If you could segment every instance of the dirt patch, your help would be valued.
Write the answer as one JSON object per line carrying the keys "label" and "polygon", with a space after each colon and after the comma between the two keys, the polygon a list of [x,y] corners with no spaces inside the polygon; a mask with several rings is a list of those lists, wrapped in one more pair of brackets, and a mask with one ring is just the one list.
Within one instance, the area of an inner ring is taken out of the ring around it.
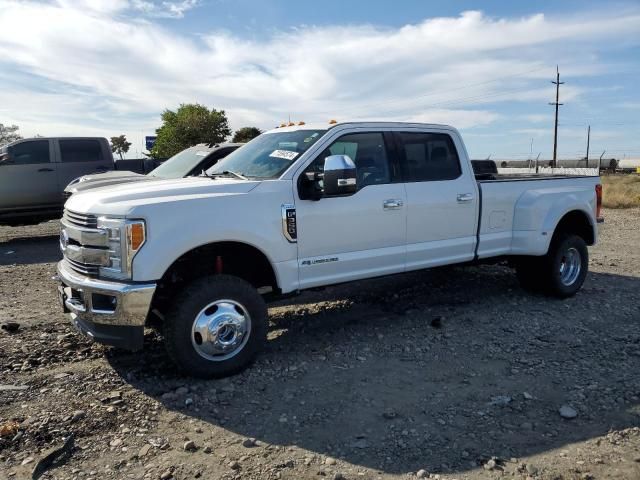
{"label": "dirt patch", "polygon": [[93,344],[73,331],[55,301],[55,284],[50,280],[58,257],[56,223],[21,229],[0,228],[0,322],[18,322],[18,331],[0,330],[0,424],[12,432],[0,438],[0,477],[26,478],[36,462],[73,432],[77,445],[70,458],[41,478],[142,478],[369,479],[414,478],[471,479],[508,477],[542,479],[640,479],[640,209],[607,210],[600,244],[591,250],[591,271],[583,290],[575,298],[559,301],[525,293],[518,286],[513,272],[502,265],[442,269],[346,285],[309,293],[272,307],[268,349],[248,371],[229,379],[206,381],[180,377],[166,359],[159,334],[148,331],[143,353],[133,354]]}

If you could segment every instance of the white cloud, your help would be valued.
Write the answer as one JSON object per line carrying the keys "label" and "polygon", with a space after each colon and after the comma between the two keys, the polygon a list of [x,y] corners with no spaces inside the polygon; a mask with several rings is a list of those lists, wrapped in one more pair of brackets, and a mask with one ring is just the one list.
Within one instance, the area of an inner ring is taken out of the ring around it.
{"label": "white cloud", "polygon": [[177,1],[155,0],[56,0],[56,4],[66,9],[72,9],[80,11],[90,15],[96,14],[100,15],[120,13],[130,10],[136,11],[152,17],[177,18],[183,18],[185,13],[199,5],[200,0],[183,0]]}
{"label": "white cloud", "polygon": [[[5,72],[26,72],[52,83],[55,95],[17,84],[4,88],[5,77],[0,76],[0,102],[0,113],[27,128],[33,122],[41,129],[48,125],[77,126],[119,131],[149,128],[149,118],[158,118],[163,108],[175,108],[179,103],[197,102],[227,110],[235,128],[251,123],[267,129],[290,117],[307,121],[356,118],[384,118],[447,122],[464,128],[487,125],[501,117],[489,105],[533,101],[546,103],[554,98],[553,86],[548,83],[558,61],[563,71],[584,76],[601,74],[606,66],[593,57],[586,66],[581,59],[587,49],[601,50],[613,32],[628,43],[640,38],[640,9],[580,16],[546,17],[540,14],[521,18],[490,18],[479,12],[466,12],[456,17],[430,19],[395,29],[364,25],[305,27],[278,32],[261,41],[252,41],[228,33],[212,32],[198,38],[182,35],[149,21],[139,22],[133,11],[148,19],[164,16],[180,17],[199,3],[195,0],[169,1],[133,0],[61,0],[46,5],[32,1],[0,0],[0,56]],[[564,85],[562,99],[569,100],[584,95],[584,87]]]}
{"label": "white cloud", "polygon": [[166,12],[166,16],[178,18],[182,18],[185,12],[197,6],[200,0],[183,0],[181,1],[163,1],[162,4]]}
{"label": "white cloud", "polygon": [[139,0],[130,0],[130,8],[136,11],[141,12],[151,17],[168,18],[183,18],[186,12],[194,8],[200,4],[200,0],[163,1]]}
{"label": "white cloud", "polygon": [[151,13],[156,9],[156,5],[153,2],[145,0],[131,0],[131,7],[135,10],[146,13]]}
{"label": "white cloud", "polygon": [[128,0],[57,0],[56,3],[66,9],[77,9],[89,13],[110,14],[124,10],[130,6]]}
{"label": "white cloud", "polygon": [[538,123],[549,122],[551,117],[550,114],[531,114],[529,115],[525,115],[524,118],[527,122],[536,123]]}

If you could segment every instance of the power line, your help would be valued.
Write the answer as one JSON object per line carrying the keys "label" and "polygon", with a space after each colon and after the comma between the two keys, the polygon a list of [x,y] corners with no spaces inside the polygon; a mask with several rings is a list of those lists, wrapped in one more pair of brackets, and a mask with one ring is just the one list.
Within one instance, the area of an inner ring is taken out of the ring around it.
{"label": "power line", "polygon": [[[394,98],[390,98],[377,102],[366,104],[362,104],[350,110],[355,111],[387,104],[397,103],[420,99],[466,89],[473,87],[480,86],[497,82],[502,81],[506,79],[524,76],[530,73],[537,72],[545,69],[548,67],[545,66],[509,75],[494,78],[486,81],[463,85],[453,88],[444,90],[440,90],[412,97]],[[467,100],[464,98],[451,100],[457,102]],[[318,112],[321,113],[328,113],[335,114],[335,111],[330,112]],[[522,89],[518,89],[520,92]]]}
{"label": "power line", "polygon": [[[413,105],[414,110],[418,107],[422,109],[427,108],[441,107],[446,108],[458,106],[474,101],[478,103],[483,100],[499,97],[515,93],[519,93],[530,92],[532,88],[529,87],[525,88],[520,88],[487,94],[477,95],[455,99],[423,105]],[[393,113],[395,110],[377,111],[377,115]],[[406,101],[411,99],[407,99]]]}
{"label": "power line", "polygon": [[594,121],[589,123],[585,122],[577,123],[565,123],[561,122],[557,125],[562,126],[586,126],[590,124],[594,125],[609,126],[640,126],[640,122],[606,122],[608,121],[602,122]]}

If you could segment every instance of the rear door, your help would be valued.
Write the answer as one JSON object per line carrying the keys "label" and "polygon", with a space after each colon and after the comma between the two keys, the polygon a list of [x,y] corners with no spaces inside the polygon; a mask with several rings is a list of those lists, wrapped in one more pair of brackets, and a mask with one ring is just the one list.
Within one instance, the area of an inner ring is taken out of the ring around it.
{"label": "rear door", "polygon": [[478,201],[475,179],[467,162],[462,162],[453,137],[448,133],[433,131],[399,131],[394,134],[407,195],[407,270],[411,270],[452,263],[468,261],[474,258]]}
{"label": "rear door", "polygon": [[95,173],[102,173],[113,169],[113,164],[111,155],[105,149],[106,140],[95,138],[67,138],[57,140],[58,146],[58,188],[61,196],[65,188],[71,181],[80,176]]}
{"label": "rear door", "polygon": [[6,160],[0,163],[0,209],[5,210],[47,207],[60,203],[61,199],[58,193],[56,175],[56,164],[52,161],[53,157],[52,141],[48,139],[35,139],[20,142],[8,147]]}

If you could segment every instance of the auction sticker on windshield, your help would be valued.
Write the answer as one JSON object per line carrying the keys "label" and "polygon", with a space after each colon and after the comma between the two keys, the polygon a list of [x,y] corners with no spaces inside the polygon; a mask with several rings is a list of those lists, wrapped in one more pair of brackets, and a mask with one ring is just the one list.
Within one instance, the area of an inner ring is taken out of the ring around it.
{"label": "auction sticker on windshield", "polygon": [[274,150],[269,156],[271,157],[287,159],[287,160],[291,160],[295,159],[298,155],[298,153],[296,152],[285,150]]}

